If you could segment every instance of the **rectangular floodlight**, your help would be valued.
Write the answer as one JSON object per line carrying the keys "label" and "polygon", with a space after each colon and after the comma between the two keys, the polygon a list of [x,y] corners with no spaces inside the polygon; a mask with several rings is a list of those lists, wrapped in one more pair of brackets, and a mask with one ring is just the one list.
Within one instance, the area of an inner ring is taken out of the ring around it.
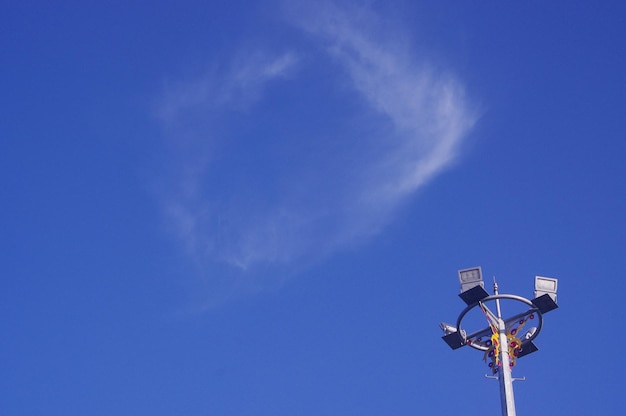
{"label": "rectangular floodlight", "polygon": [[541,296],[545,294],[549,294],[552,299],[556,302],[557,295],[558,280],[555,278],[544,277],[540,276],[535,276],[535,298],[539,298]]}
{"label": "rectangular floodlight", "polygon": [[464,292],[476,286],[484,287],[482,276],[482,272],[481,267],[472,267],[474,268],[463,269],[458,271],[459,281],[461,285],[461,292]]}

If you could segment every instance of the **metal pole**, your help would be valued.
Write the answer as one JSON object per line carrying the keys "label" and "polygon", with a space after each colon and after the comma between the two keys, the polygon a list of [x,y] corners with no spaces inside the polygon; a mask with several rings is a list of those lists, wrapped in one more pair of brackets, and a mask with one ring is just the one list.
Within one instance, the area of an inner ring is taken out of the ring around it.
{"label": "metal pole", "polygon": [[501,366],[498,381],[499,379],[501,397],[502,413],[503,416],[516,416],[513,389],[513,382],[511,373],[510,360],[508,349],[508,341],[506,333],[506,328],[503,320],[499,316],[498,321],[499,336],[500,352],[500,360]]}
{"label": "metal pole", "polygon": [[[500,300],[498,299],[496,299],[496,305],[497,313],[497,317],[500,318],[502,317],[501,312],[500,304]],[[494,295],[498,295],[499,294],[498,290],[498,286],[494,276],[494,282],[493,287]]]}
{"label": "metal pole", "polygon": [[[506,324],[502,318],[499,299],[496,299],[497,317],[499,336],[500,364],[501,364],[498,377],[500,388],[502,415],[505,416],[516,416],[513,388],[512,374],[508,349],[508,340],[506,332]],[[494,277],[494,294],[498,296],[498,286]]]}

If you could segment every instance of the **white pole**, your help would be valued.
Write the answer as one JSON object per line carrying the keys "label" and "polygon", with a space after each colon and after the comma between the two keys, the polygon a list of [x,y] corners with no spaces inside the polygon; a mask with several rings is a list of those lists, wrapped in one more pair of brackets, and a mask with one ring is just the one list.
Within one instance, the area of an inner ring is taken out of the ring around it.
{"label": "white pole", "polygon": [[[497,317],[499,336],[499,355],[500,367],[498,377],[500,388],[502,415],[505,416],[516,416],[513,387],[512,373],[510,363],[508,338],[506,332],[506,326],[504,320],[502,319],[499,299],[496,299]],[[494,294],[498,296],[498,287],[494,277]]]}
{"label": "white pole", "polygon": [[510,364],[510,359],[508,351],[508,341],[506,333],[506,328],[503,320],[500,316],[498,320],[500,355],[500,361],[501,365],[498,377],[500,388],[502,411],[502,416],[516,416],[513,388],[513,383]]}

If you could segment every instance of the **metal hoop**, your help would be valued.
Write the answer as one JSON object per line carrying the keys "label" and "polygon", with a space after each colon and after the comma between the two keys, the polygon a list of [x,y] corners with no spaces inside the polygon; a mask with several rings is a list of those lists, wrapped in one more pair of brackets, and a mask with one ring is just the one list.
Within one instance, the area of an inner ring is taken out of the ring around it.
{"label": "metal hoop", "polygon": [[521,314],[516,315],[504,321],[506,322],[513,321],[531,314],[536,313],[538,318],[537,330],[529,337],[528,341],[534,340],[539,334],[543,325],[543,318],[539,309],[529,300],[521,296],[509,294],[500,294],[488,296],[466,307],[460,314],[457,320],[456,325],[457,330],[465,345],[468,345],[473,348],[482,351],[487,351],[489,347],[467,342],[469,338],[471,341],[472,336],[484,331],[484,329],[475,332],[469,336],[462,330],[461,323],[466,314],[471,310],[480,304],[492,300],[505,299],[518,301],[530,306],[529,310]]}

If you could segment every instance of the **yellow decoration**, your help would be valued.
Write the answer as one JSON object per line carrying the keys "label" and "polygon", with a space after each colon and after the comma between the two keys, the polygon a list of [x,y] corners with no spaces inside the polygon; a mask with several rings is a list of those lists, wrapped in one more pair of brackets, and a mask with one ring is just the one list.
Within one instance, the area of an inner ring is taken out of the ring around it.
{"label": "yellow decoration", "polygon": [[[491,347],[484,353],[483,361],[487,362],[487,359],[490,358],[489,366],[491,369],[493,374],[497,373],[498,369],[501,365],[500,358],[499,331],[495,322],[493,322],[482,303],[480,303],[481,308],[487,317],[492,332],[491,339]],[[520,321],[516,321],[507,328],[506,334],[507,342],[507,346],[509,357],[509,364],[512,368],[516,363],[517,358],[521,349],[522,343],[521,339],[517,336],[520,332],[529,318],[529,315]]]}

